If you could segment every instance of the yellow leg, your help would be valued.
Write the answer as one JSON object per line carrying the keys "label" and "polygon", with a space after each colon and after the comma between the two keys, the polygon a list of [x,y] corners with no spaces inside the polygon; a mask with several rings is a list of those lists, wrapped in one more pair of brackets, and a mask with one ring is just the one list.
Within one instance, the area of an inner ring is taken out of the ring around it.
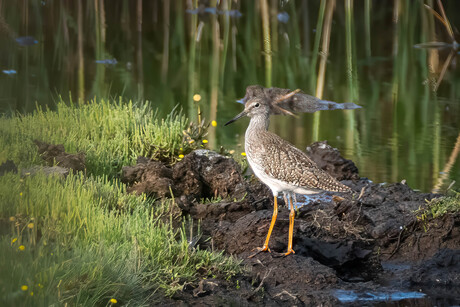
{"label": "yellow leg", "polygon": [[292,253],[294,253],[296,252],[292,249],[293,233],[294,220],[295,216],[294,205],[291,195],[289,195],[290,201],[290,207],[289,224],[289,228],[288,245],[288,249],[284,256],[286,256]]}
{"label": "yellow leg", "polygon": [[264,244],[263,247],[256,248],[256,253],[255,253],[248,257],[251,258],[258,254],[259,253],[265,251],[270,251],[268,247],[269,240],[276,221],[278,213],[277,198],[278,197],[274,196],[274,209],[271,222],[267,236]]}

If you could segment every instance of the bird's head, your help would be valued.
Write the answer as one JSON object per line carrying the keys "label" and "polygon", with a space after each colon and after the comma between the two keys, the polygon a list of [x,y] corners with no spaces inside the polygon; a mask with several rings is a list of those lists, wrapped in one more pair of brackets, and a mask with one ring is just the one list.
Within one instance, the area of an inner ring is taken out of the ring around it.
{"label": "bird's head", "polygon": [[[239,119],[246,116],[253,117],[259,115],[282,114],[295,116],[293,113],[281,107],[279,103],[292,96],[293,94],[286,95],[274,101],[271,98],[261,94],[259,95],[248,95],[248,92],[244,99],[245,109],[231,120],[225,124],[225,126],[230,124]],[[297,93],[297,90],[291,93]]]}
{"label": "bird's head", "polygon": [[232,119],[225,124],[225,126],[226,126],[241,118],[246,116],[251,117],[262,115],[270,114],[271,112],[271,107],[270,105],[264,97],[253,97],[245,103],[245,107],[243,111],[237,115]]}

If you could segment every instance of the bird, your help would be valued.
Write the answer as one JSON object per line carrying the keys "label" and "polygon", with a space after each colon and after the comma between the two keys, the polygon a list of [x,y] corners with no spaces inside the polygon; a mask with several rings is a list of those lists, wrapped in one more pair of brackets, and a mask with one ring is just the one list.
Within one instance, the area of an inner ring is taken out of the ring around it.
{"label": "bird", "polygon": [[288,110],[281,108],[280,103],[296,94],[298,89],[275,99],[271,96],[263,94],[253,95],[246,100],[244,110],[224,125],[226,126],[245,116],[251,117],[245,136],[245,149],[247,160],[255,175],[271,189],[274,199],[274,209],[269,229],[263,246],[256,248],[256,252],[251,257],[265,251],[270,252],[269,245],[269,240],[277,218],[278,210],[277,198],[282,192],[286,204],[288,204],[286,196],[290,199],[289,207],[290,211],[289,220],[288,246],[284,256],[296,253],[292,247],[294,221],[295,215],[293,199],[296,205],[295,194],[311,195],[326,191],[350,193],[351,189],[337,180],[317,166],[314,161],[309,158],[307,154],[274,133],[268,131],[271,114],[293,114]]}

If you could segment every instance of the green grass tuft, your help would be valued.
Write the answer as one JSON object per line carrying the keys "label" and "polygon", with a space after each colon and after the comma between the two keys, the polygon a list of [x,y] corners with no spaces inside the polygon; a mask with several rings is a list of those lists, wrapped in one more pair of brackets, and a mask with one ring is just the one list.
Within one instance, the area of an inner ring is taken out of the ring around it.
{"label": "green grass tuft", "polygon": [[160,295],[172,295],[186,284],[208,276],[228,278],[241,271],[239,262],[222,254],[201,250],[186,235],[185,226],[173,228],[174,212],[180,212],[171,198],[155,203],[150,199],[125,193],[127,188],[116,179],[122,166],[134,164],[139,155],[174,163],[183,154],[201,146],[206,130],[205,124],[191,125],[181,113],[173,112],[164,119],[158,119],[148,104],[139,105],[101,100],[78,106],[58,102],[56,111],[38,109],[34,114],[0,117],[0,163],[11,158],[19,167],[20,171],[29,166],[43,163],[32,140],[55,144],[63,144],[67,153],[85,152],[87,173],[72,174],[64,178],[40,173],[23,176],[11,173],[0,176],[0,302],[0,306],[37,306],[48,305],[108,306],[113,298],[121,305],[151,305]]}
{"label": "green grass tuft", "polygon": [[[221,254],[190,248],[184,229],[173,229],[170,223],[163,222],[170,212],[164,208],[175,206],[171,199],[155,208],[145,197],[126,194],[123,185],[103,179],[88,179],[81,175],[69,175],[67,179],[39,174],[22,178],[14,173],[0,177],[0,219],[2,260],[0,264],[0,295],[3,306],[67,304],[88,306],[93,305],[107,305],[112,297],[122,304],[144,305],[158,289],[162,289],[163,293],[170,294],[182,289],[183,285],[196,279],[198,270],[224,276],[232,276],[240,271],[238,262]],[[22,291],[21,286],[27,286],[27,291]]]}
{"label": "green grass tuft", "polygon": [[445,196],[431,200],[428,204],[428,209],[434,219],[442,216],[450,212],[460,212],[460,193],[453,190],[450,190],[451,195]]}
{"label": "green grass tuft", "polygon": [[138,156],[145,156],[151,158],[173,162],[177,160],[179,154],[187,153],[201,145],[200,139],[203,135],[199,134],[185,135],[183,131],[190,130],[186,117],[179,112],[173,112],[164,119],[158,119],[148,103],[137,105],[131,102],[125,103],[121,101],[94,100],[88,103],[77,106],[65,104],[62,100],[57,103],[56,111],[38,109],[32,114],[0,118],[0,163],[7,159],[11,159],[21,166],[28,166],[34,164],[43,164],[33,140],[37,140],[47,143],[64,145],[66,152],[71,153],[84,152],[86,156],[87,173],[98,176],[105,175],[112,177],[119,173],[122,166],[134,164]]}

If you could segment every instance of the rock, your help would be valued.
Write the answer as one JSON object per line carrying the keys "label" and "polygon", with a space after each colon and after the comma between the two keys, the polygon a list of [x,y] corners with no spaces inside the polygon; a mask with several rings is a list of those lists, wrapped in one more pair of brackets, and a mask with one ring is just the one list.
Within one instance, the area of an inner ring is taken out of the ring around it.
{"label": "rock", "polygon": [[322,169],[338,180],[357,180],[361,177],[359,177],[358,169],[354,163],[350,160],[343,158],[338,150],[328,145],[327,141],[322,141],[320,142],[316,142],[307,147],[307,153],[312,160]]}
{"label": "rock", "polygon": [[83,171],[86,169],[85,162],[85,154],[81,152],[77,154],[70,154],[66,153],[62,144],[55,145],[44,143],[37,140],[33,141],[37,145],[39,153],[49,166],[53,166],[56,165],[64,168],[71,169],[75,171]]}
{"label": "rock", "polygon": [[21,174],[23,176],[32,176],[38,173],[43,173],[48,176],[56,175],[65,178],[69,173],[69,169],[63,167],[57,166],[51,166],[53,167],[47,166],[35,166],[30,168],[22,169]]}

